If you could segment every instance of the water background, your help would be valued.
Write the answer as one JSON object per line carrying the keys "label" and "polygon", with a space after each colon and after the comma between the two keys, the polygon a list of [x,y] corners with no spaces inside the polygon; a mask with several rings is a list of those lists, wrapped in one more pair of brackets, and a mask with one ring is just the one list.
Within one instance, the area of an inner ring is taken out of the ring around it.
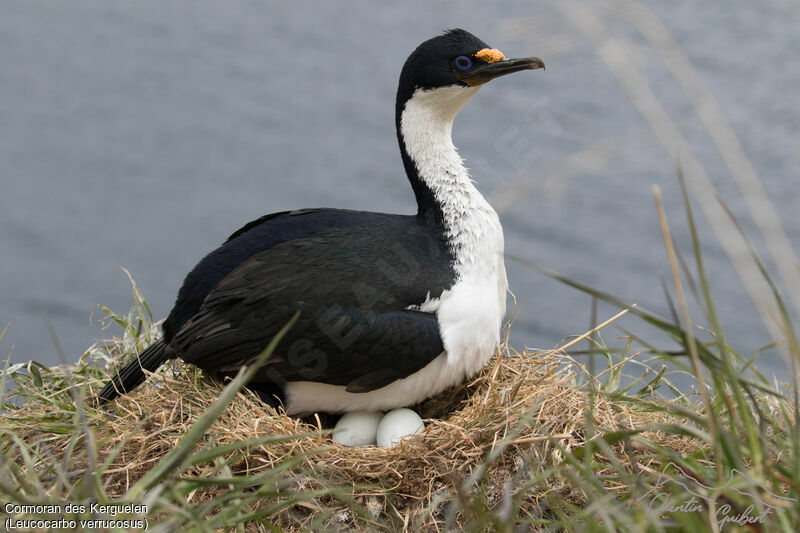
{"label": "water background", "polygon": [[[320,206],[403,213],[414,212],[413,197],[402,170],[394,133],[394,95],[400,66],[416,44],[448,27],[465,27],[509,56],[539,55],[548,70],[517,74],[489,84],[466,107],[455,122],[454,139],[481,190],[500,210],[508,251],[666,315],[661,280],[670,278],[650,188],[660,184],[678,243],[690,256],[673,155],[661,146],[593,47],[547,2],[406,2],[390,5],[367,2],[296,4],[269,2],[138,2],[5,0],[0,21],[0,325],[12,323],[0,351],[14,360],[58,361],[44,321],[49,319],[68,357],[76,358],[96,339],[116,333],[100,331],[89,315],[98,303],[124,313],[133,304],[123,266],[131,272],[158,318],[167,315],[184,275],[204,255],[247,221],[273,211]],[[645,2],[674,33],[728,116],[761,177],[796,249],[800,249],[800,32],[800,6],[792,1],[658,2]],[[646,39],[623,21],[613,3],[593,3],[614,36],[628,43],[632,59],[695,149],[721,196],[757,241],[745,204],[687,98]],[[513,345],[549,348],[590,326],[591,299],[517,263],[507,262],[510,284],[523,308],[512,331]],[[715,295],[732,343],[747,353],[769,342],[769,337],[722,250],[701,218],[705,256]],[[758,363],[763,371],[780,373],[783,366],[775,352],[768,352]],[[604,332],[609,341],[623,332],[614,327]],[[600,305],[601,320],[615,311]],[[635,319],[622,325],[639,329]]]}

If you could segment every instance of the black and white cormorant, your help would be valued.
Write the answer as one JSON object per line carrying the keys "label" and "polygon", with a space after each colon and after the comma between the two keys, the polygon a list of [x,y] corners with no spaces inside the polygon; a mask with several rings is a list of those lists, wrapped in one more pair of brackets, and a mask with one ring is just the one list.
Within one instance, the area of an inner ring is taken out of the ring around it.
{"label": "black and white cormorant", "polygon": [[476,374],[494,352],[505,314],[507,283],[503,254],[504,242],[498,215],[475,187],[451,140],[452,123],[459,110],[486,82],[506,74],[545,67],[539,58],[508,59],[468,32],[457,28],[422,43],[408,58],[401,72],[396,102],[396,130],[405,171],[419,206],[415,216],[321,208],[272,213],[245,225],[205,258],[186,276],[173,309],[163,325],[163,337],[123,368],[99,393],[100,401],[108,401],[144,382],[144,370],[152,371],[176,356],[217,376],[232,375],[253,360],[299,309],[299,319],[249,386],[265,397],[278,396],[289,414],[391,409],[416,403]]}

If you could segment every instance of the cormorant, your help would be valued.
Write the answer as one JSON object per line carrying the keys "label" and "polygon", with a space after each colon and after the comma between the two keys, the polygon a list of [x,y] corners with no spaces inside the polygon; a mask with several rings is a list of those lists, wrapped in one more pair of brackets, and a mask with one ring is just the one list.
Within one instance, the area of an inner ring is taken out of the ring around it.
{"label": "cormorant", "polygon": [[503,234],[498,215],[475,187],[453,144],[450,131],[456,114],[484,83],[502,75],[545,66],[539,58],[509,59],[467,31],[455,28],[422,43],[408,58],[401,72],[396,101],[396,131],[405,171],[415,194],[418,210],[413,216],[323,208],[271,213],[245,225],[199,262],[183,281],[175,305],[163,325],[163,337],[124,367],[99,393],[100,401],[108,401],[144,382],[144,370],[154,371],[163,363],[177,356],[217,376],[232,375],[255,358],[299,309],[299,319],[248,386],[267,400],[281,399],[288,414],[390,409],[414,404],[470,377],[486,364],[496,348],[505,313],[507,284],[503,253]]}

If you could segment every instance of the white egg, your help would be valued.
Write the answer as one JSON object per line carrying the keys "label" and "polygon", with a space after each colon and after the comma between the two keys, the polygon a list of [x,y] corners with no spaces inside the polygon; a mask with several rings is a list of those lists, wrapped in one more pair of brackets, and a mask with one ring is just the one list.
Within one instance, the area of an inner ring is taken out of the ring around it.
{"label": "white egg", "polygon": [[334,428],[332,436],[333,440],[344,446],[352,447],[357,446],[363,446],[376,444],[376,437],[378,425],[383,417],[383,412],[357,411],[353,411],[342,416]]}
{"label": "white egg", "polygon": [[380,422],[377,429],[377,442],[378,446],[385,448],[391,447],[398,443],[401,439],[421,432],[425,427],[421,417],[411,409],[403,408],[390,411],[386,414]]}

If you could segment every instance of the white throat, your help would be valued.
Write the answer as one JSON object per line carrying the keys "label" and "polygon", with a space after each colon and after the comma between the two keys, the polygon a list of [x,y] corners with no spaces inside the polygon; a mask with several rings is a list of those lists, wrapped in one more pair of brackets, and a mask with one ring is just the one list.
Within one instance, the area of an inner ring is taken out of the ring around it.
{"label": "white throat", "polygon": [[456,265],[459,275],[475,268],[489,267],[494,270],[498,258],[502,265],[503,243],[502,229],[496,213],[474,185],[452,141],[452,127],[454,118],[462,107],[477,91],[479,87],[465,87],[452,86],[433,89],[417,89],[405,105],[401,118],[401,131],[406,150],[416,167],[420,178],[428,187],[441,207],[448,240],[456,257]]}

